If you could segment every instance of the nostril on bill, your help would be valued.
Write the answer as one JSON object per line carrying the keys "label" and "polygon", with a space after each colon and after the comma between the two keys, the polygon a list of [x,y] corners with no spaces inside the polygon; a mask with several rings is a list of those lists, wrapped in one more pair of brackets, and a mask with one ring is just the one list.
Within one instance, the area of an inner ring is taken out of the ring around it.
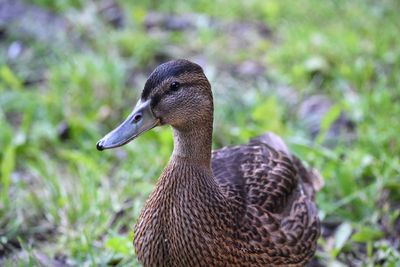
{"label": "nostril on bill", "polygon": [[142,114],[140,113],[136,114],[135,114],[132,120],[132,123],[136,123],[140,121],[142,118]]}

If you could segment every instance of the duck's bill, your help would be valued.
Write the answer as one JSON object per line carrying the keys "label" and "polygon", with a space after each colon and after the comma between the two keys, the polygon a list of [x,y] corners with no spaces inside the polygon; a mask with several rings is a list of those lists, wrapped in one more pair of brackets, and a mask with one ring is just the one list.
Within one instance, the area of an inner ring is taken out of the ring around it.
{"label": "duck's bill", "polygon": [[143,102],[140,100],[137,104],[132,112],[125,121],[120,124],[120,125],[97,142],[96,146],[98,150],[101,150],[113,148],[121,146],[129,142],[137,137],[141,134],[155,127],[159,122],[159,121],[154,115],[151,109],[149,100]]}

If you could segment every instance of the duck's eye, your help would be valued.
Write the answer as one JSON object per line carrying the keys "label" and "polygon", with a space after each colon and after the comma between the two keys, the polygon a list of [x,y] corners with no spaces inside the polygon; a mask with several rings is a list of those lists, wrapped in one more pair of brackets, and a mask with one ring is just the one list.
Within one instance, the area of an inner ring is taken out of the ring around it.
{"label": "duck's eye", "polygon": [[179,89],[180,87],[180,83],[178,82],[172,82],[170,85],[170,90],[175,91]]}

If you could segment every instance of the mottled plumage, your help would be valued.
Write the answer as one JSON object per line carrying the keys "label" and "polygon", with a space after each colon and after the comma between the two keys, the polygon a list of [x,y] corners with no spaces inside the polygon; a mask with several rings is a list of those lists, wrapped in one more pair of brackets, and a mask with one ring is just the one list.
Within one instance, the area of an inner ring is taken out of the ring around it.
{"label": "mottled plumage", "polygon": [[[141,101],[158,99],[152,105],[152,111],[160,124],[168,124],[172,126],[174,134],[174,149],[169,162],[160,176],[154,190],[149,197],[134,229],[134,244],[138,259],[143,266],[302,266],[314,255],[320,230],[316,207],[313,202],[314,194],[319,185],[319,177],[312,171],[304,167],[299,159],[290,154],[284,142],[274,134],[268,133],[239,146],[227,147],[211,152],[213,109],[211,88],[200,67],[186,60],[170,61],[158,67],[150,77]],[[168,89],[169,83],[177,81],[182,84],[182,88],[172,92]]]}
{"label": "mottled plumage", "polygon": [[[144,209],[135,228],[135,246],[139,259],[144,266],[303,266],[311,257],[315,251],[320,228],[315,206],[310,197],[305,194],[303,187],[310,186],[303,181],[310,178],[301,177],[298,168],[304,168],[298,160],[294,161],[285,152],[274,150],[273,145],[254,140],[248,144],[220,149],[213,152],[212,163],[213,176],[204,169],[200,169],[180,161],[170,164],[164,171]],[[314,176],[309,171],[306,175]],[[313,187],[306,190],[314,191]]]}

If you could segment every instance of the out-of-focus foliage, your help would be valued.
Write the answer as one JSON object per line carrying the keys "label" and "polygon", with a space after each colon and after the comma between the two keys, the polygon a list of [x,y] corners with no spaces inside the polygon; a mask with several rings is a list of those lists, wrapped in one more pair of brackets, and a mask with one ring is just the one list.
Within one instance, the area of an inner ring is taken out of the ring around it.
{"label": "out-of-focus foliage", "polygon": [[0,265],[11,266],[68,264],[74,266],[116,265],[121,266],[137,266],[131,242],[133,234],[131,230],[143,204],[168,158],[173,146],[169,127],[155,129],[123,148],[100,153],[95,150],[96,141],[123,119],[133,106],[150,71],[160,63],[171,58],[182,57],[201,63],[212,83],[216,105],[214,147],[236,144],[269,130],[282,135],[294,153],[321,172],[325,184],[316,199],[323,222],[323,232],[313,264],[325,266],[398,266],[400,235],[400,122],[400,71],[399,2],[395,0],[369,1],[270,0],[266,1],[129,1],[35,0],[22,2],[10,0],[0,5],[7,15],[0,18]]}

